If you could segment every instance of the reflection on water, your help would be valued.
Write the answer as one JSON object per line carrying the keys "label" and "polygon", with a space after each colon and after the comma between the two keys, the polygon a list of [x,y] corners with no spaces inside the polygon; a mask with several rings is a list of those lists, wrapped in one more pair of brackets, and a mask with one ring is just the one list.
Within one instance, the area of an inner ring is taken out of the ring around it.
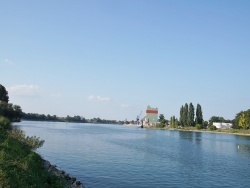
{"label": "reflection on water", "polygon": [[237,146],[237,151],[239,154],[250,158],[250,146],[248,145],[240,144],[235,145]]}
{"label": "reflection on water", "polygon": [[247,136],[241,136],[235,135],[236,141],[237,139],[236,147],[236,151],[241,155],[245,157],[246,157],[250,158],[250,152],[249,137]]}
{"label": "reflection on water", "polygon": [[193,132],[185,131],[179,131],[179,135],[181,139],[184,139],[192,142],[193,140]]}
{"label": "reflection on water", "polygon": [[248,174],[250,163],[250,137],[246,137],[231,135],[203,133],[199,132],[159,130],[140,129],[117,125],[102,125],[88,124],[41,122],[22,122],[16,124],[30,136],[35,135],[45,140],[44,146],[38,151],[42,156],[85,183],[86,187],[194,187],[248,187],[250,184],[250,179]]}
{"label": "reflection on water", "polygon": [[200,132],[194,132],[195,138],[196,143],[199,144],[202,140],[202,133]]}
{"label": "reflection on water", "polygon": [[202,140],[202,133],[200,132],[184,131],[179,131],[179,135],[181,139],[183,139],[187,140],[191,142],[195,141],[195,143],[199,144]]}

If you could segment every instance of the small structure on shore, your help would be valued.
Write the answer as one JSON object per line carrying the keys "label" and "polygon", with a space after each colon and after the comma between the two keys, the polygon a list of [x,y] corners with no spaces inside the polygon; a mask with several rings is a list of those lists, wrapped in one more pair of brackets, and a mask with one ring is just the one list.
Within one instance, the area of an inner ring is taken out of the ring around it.
{"label": "small structure on shore", "polygon": [[216,128],[221,129],[225,129],[232,128],[233,124],[232,126],[232,123],[225,123],[217,122],[213,122],[213,124]]}

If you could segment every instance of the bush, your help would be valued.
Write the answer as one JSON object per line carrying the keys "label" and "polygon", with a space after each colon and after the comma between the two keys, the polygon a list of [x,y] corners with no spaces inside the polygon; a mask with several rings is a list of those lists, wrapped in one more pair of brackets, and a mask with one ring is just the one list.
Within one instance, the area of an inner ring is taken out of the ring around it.
{"label": "bush", "polygon": [[197,124],[196,127],[198,130],[203,128],[204,127],[200,124]]}
{"label": "bush", "polygon": [[25,135],[24,131],[23,131],[19,129],[14,129],[10,132],[10,136],[15,139],[19,141],[25,146],[30,149],[33,149],[34,150],[40,147],[42,147],[42,146],[44,142],[44,140],[40,140],[40,138],[35,136],[30,137]]}
{"label": "bush", "polygon": [[0,116],[0,128],[3,128],[5,130],[11,130],[12,128],[10,120],[2,116]]}
{"label": "bush", "polygon": [[160,123],[156,125],[158,126],[156,127],[160,128],[164,128],[166,125],[162,123]]}
{"label": "bush", "polygon": [[212,124],[209,128],[211,131],[216,130],[217,130],[217,127],[213,125]]}

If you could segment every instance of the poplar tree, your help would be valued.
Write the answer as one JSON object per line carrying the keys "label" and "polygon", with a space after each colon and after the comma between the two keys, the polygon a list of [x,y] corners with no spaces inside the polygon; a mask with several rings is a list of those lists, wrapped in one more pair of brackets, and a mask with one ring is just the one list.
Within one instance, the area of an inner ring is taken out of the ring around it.
{"label": "poplar tree", "polygon": [[201,124],[202,126],[203,120],[202,109],[200,104],[198,102],[196,110],[196,118],[195,123],[197,124]]}
{"label": "poplar tree", "polygon": [[188,125],[190,126],[194,126],[195,125],[194,118],[194,107],[192,103],[189,104],[188,117]]}
{"label": "poplar tree", "polygon": [[180,117],[179,121],[182,126],[184,126],[183,119],[183,115],[184,109],[183,104],[180,109]]}
{"label": "poplar tree", "polygon": [[183,110],[183,126],[187,126],[188,124],[188,104],[186,103]]}

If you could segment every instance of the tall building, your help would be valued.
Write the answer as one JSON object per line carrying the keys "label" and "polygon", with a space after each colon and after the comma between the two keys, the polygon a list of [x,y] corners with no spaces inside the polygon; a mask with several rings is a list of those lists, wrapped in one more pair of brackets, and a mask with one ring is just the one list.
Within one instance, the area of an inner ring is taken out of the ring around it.
{"label": "tall building", "polygon": [[145,121],[150,125],[155,125],[158,121],[158,108],[153,108],[149,106],[147,106]]}

